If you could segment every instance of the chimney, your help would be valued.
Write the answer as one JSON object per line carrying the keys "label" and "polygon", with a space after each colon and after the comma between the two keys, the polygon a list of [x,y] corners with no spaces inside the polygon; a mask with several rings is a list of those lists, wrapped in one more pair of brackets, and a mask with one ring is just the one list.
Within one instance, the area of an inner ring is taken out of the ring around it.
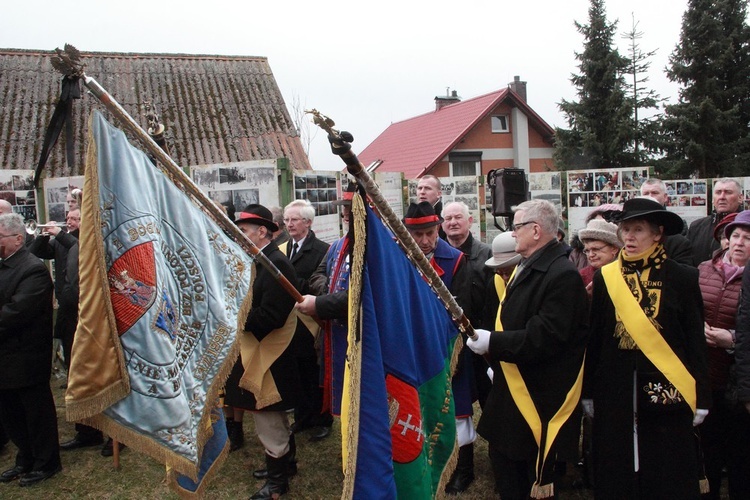
{"label": "chimney", "polygon": [[514,76],[514,81],[508,84],[509,88],[518,94],[522,98],[524,102],[527,102],[527,82],[524,81],[520,81],[520,76]]}
{"label": "chimney", "polygon": [[438,111],[445,106],[455,103],[460,102],[461,98],[457,94],[457,90],[450,91],[450,87],[446,87],[446,96],[435,96],[436,109],[434,110]]}

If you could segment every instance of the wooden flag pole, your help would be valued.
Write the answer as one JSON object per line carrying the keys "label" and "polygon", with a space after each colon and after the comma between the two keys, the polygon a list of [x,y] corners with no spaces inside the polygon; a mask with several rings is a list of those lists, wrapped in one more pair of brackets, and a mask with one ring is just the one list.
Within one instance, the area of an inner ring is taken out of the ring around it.
{"label": "wooden flag pole", "polygon": [[[378,186],[361,163],[351,148],[350,143],[352,139],[349,134],[340,132],[334,128],[335,122],[314,109],[306,112],[313,115],[313,122],[328,133],[334,155],[340,156],[347,166],[348,171],[362,185],[381,217],[395,235],[400,245],[410,260],[426,278],[428,282],[450,314],[459,329],[473,339],[476,339],[476,334],[470,322],[454,298],[402,222],[397,216],[383,196]],[[341,137],[348,134],[350,137]]]}

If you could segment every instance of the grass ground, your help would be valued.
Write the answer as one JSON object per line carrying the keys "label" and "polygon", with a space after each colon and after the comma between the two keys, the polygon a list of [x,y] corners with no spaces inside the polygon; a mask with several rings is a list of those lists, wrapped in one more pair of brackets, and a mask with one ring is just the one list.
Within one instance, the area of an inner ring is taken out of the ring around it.
{"label": "grass ground", "polygon": [[[119,469],[114,469],[112,459],[100,456],[100,446],[62,453],[63,472],[48,480],[30,487],[20,488],[17,481],[0,485],[0,498],[9,500],[22,499],[139,499],[175,499],[180,498],[164,483],[165,467],[145,455],[128,448],[122,450]],[[288,499],[340,499],[342,479],[339,423],[336,419],[331,437],[319,443],[310,443],[307,433],[297,435],[299,465],[299,474],[291,480]],[[249,498],[263,483],[252,478],[252,471],[264,465],[263,452],[254,435],[252,419],[245,417],[245,447],[231,454],[221,470],[209,486],[206,497],[212,499],[226,499]],[[492,473],[486,451],[486,443],[479,437],[475,451],[475,472],[477,479],[465,493],[454,498],[476,499],[497,498],[493,491]],[[52,385],[57,405],[60,441],[70,439],[74,433],[73,424],[64,420],[64,391],[60,388],[61,380],[53,380]],[[568,488],[558,495],[561,500],[586,500],[594,498],[589,490]],[[13,467],[16,448],[10,443],[0,454],[0,471]],[[579,472],[576,467],[571,467],[565,481],[568,485],[578,477]]]}

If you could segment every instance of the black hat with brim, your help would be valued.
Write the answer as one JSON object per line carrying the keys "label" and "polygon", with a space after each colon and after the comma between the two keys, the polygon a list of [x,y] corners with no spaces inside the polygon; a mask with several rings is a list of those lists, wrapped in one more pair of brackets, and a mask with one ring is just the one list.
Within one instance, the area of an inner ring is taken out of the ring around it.
{"label": "black hat with brim", "polygon": [[336,200],[331,203],[335,206],[351,206],[353,196],[357,189],[357,182],[349,182],[345,190],[343,191],[341,199]]}
{"label": "black hat with brim", "polygon": [[404,225],[407,229],[411,229],[415,230],[424,229],[439,225],[443,222],[443,219],[436,214],[433,206],[428,202],[424,201],[419,203],[411,203],[407,210],[406,214],[403,220]]}
{"label": "black hat with brim", "polygon": [[683,228],[683,221],[680,216],[667,210],[662,204],[650,197],[637,197],[624,202],[622,212],[614,214],[612,222],[619,223],[629,220],[636,220],[640,219],[652,222],[664,228],[664,235],[668,236],[681,233]]}
{"label": "black hat with brim", "polygon": [[249,204],[240,212],[235,214],[235,224],[244,223],[253,224],[263,226],[274,232],[279,230],[278,225],[273,220],[273,216],[270,210],[263,206],[258,204]]}

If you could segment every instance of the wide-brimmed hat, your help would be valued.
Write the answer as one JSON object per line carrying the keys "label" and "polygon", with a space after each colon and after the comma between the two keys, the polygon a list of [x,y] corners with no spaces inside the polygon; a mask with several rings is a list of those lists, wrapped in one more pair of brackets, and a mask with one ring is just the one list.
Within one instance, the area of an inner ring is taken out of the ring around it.
{"label": "wide-brimmed hat", "polygon": [[493,240],[492,247],[493,257],[485,261],[485,266],[495,269],[516,266],[521,259],[521,255],[515,252],[515,239],[510,231],[498,234]]}
{"label": "wide-brimmed hat", "polygon": [[347,206],[351,206],[353,196],[357,189],[357,183],[353,181],[350,181],[345,189],[342,193],[342,197],[339,199],[332,202],[333,205],[338,206],[344,205]]}
{"label": "wide-brimmed hat", "polygon": [[444,220],[436,214],[433,206],[428,202],[424,201],[419,203],[411,203],[408,208],[405,217],[402,221],[407,229],[426,229],[441,224]]}
{"label": "wide-brimmed hat", "polygon": [[724,230],[724,233],[727,239],[728,239],[734,229],[739,226],[744,226],[746,229],[750,227],[750,210],[746,210],[736,214],[734,220],[727,224]]}
{"label": "wide-brimmed hat", "polygon": [[588,222],[587,226],[578,233],[579,239],[584,242],[587,240],[592,240],[601,241],[610,245],[620,248],[623,246],[617,235],[617,225],[601,219],[594,219]]}
{"label": "wide-brimmed hat", "polygon": [[663,227],[665,236],[677,234],[681,233],[683,226],[683,222],[680,216],[667,210],[661,203],[650,197],[638,197],[625,201],[622,211],[613,215],[612,222],[620,223],[629,220],[642,219],[656,224]]}
{"label": "wide-brimmed hat", "polygon": [[279,230],[278,225],[273,220],[272,212],[267,208],[258,204],[249,204],[240,212],[235,214],[235,224],[238,224],[242,222],[264,226],[274,232]]}
{"label": "wide-brimmed hat", "polygon": [[722,237],[724,237],[724,231],[728,224],[734,221],[739,212],[735,212],[727,215],[719,221],[717,225],[715,226],[713,235],[715,240],[720,242]]}

